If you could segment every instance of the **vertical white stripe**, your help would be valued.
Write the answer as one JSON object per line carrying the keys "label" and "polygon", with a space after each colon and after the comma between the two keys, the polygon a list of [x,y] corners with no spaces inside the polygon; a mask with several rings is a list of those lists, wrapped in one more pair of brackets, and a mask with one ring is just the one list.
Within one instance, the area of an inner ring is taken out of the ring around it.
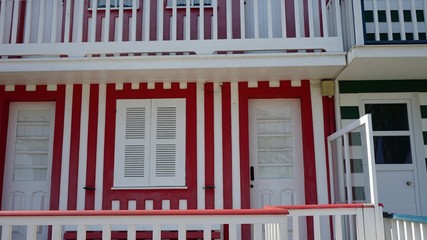
{"label": "vertical white stripe", "polygon": [[233,208],[238,210],[241,206],[241,200],[240,177],[240,152],[239,129],[239,108],[238,83],[233,82],[231,85],[231,124],[232,130],[231,134],[233,151],[232,149],[232,186]]}
{"label": "vertical white stripe", "polygon": [[85,186],[86,182],[87,157],[88,132],[89,109],[89,105],[90,85],[85,83],[82,88],[82,103],[81,110],[80,129],[79,152],[78,178],[77,191],[77,210],[84,210],[85,200],[85,190],[82,188]]}
{"label": "vertical white stripe", "polygon": [[71,129],[71,125],[73,94],[73,85],[68,84],[66,87],[65,97],[64,112],[64,128],[63,137],[62,156],[61,175],[60,186],[59,209],[62,210],[67,210],[68,196],[69,167],[70,155],[70,147]]}
{"label": "vertical white stripe", "polygon": [[222,130],[222,87],[221,83],[215,83],[214,86],[214,129],[216,129],[214,132],[214,180],[216,188],[215,189],[215,209],[223,209],[223,144],[222,137],[223,139]]}
{"label": "vertical white stripe", "polygon": [[197,83],[197,97],[196,95],[197,101],[197,186],[197,209],[205,209],[205,190],[203,189],[205,182],[205,137],[204,139],[205,122],[204,113],[205,115],[204,104],[204,83]]}
{"label": "vertical white stripe", "polygon": [[[328,188],[326,170],[326,154],[324,146],[324,125],[323,114],[324,116],[323,108],[321,92],[320,83],[319,81],[314,84],[310,85],[312,109],[313,122],[314,142],[314,146],[316,166],[316,172],[318,196],[318,201],[321,205],[323,203],[328,204]],[[323,236],[330,234],[328,233],[329,225],[327,221],[322,221],[321,231]],[[329,235],[326,239],[330,238]]]}
{"label": "vertical white stripe", "polygon": [[95,194],[95,210],[101,210],[102,208],[103,177],[104,161],[104,154],[105,132],[105,122],[106,100],[106,84],[99,84],[99,94],[98,115],[97,138],[97,142],[96,165],[96,172],[95,187],[96,185]]}

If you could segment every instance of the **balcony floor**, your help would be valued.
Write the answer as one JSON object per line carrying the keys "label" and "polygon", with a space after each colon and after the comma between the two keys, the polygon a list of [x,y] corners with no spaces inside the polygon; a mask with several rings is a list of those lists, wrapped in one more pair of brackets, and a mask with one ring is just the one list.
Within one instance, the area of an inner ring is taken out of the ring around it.
{"label": "balcony floor", "polygon": [[326,79],[332,79],[346,66],[345,53],[328,53],[322,52],[308,53],[271,53],[196,55],[154,56],[99,57],[49,58],[34,58],[4,59],[0,60],[0,84],[52,84],[71,83],[124,82],[165,82],[208,81],[212,82],[233,81],[251,81],[268,80],[272,81],[286,79],[296,80],[307,79],[317,80]]}
{"label": "balcony floor", "polygon": [[354,47],[348,52],[347,57],[348,64],[340,74],[338,75],[337,80],[396,80],[419,79],[427,79],[427,44],[420,44],[418,45],[372,45],[358,46]]}

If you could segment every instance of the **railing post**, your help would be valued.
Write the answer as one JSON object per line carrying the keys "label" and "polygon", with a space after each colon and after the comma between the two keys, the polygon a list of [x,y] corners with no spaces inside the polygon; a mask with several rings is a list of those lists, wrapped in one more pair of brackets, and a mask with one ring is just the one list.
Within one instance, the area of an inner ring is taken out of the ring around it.
{"label": "railing post", "polygon": [[362,6],[361,1],[364,1],[362,0],[353,0],[353,9],[354,23],[355,41],[356,45],[364,45],[364,36],[363,23],[362,10]]}

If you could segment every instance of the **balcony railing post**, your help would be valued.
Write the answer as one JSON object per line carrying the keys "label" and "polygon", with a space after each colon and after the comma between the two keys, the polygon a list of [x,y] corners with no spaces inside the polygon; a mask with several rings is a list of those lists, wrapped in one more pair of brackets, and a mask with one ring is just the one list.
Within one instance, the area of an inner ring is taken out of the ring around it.
{"label": "balcony railing post", "polygon": [[361,2],[364,0],[353,0],[353,10],[354,22],[355,42],[356,45],[363,45],[364,43],[364,37],[363,22],[362,11],[362,7]]}

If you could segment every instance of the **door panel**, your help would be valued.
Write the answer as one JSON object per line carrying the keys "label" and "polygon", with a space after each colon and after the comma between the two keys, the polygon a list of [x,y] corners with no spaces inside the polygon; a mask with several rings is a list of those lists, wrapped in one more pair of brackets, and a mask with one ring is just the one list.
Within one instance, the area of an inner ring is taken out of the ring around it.
{"label": "door panel", "polygon": [[[5,166],[2,205],[2,210],[48,210],[51,182],[52,147],[55,105],[52,103],[11,103],[10,107]],[[12,238],[18,240],[26,238],[26,229],[22,226],[13,227],[12,234]],[[47,227],[39,227],[37,233],[37,239],[46,239]]]}
{"label": "door panel", "polygon": [[362,107],[365,113],[370,113],[372,116],[375,158],[377,174],[378,197],[380,202],[384,205],[384,211],[415,215],[420,214],[420,205],[418,183],[417,160],[415,148],[414,131],[412,116],[411,100],[401,99],[403,100],[364,100]]}

